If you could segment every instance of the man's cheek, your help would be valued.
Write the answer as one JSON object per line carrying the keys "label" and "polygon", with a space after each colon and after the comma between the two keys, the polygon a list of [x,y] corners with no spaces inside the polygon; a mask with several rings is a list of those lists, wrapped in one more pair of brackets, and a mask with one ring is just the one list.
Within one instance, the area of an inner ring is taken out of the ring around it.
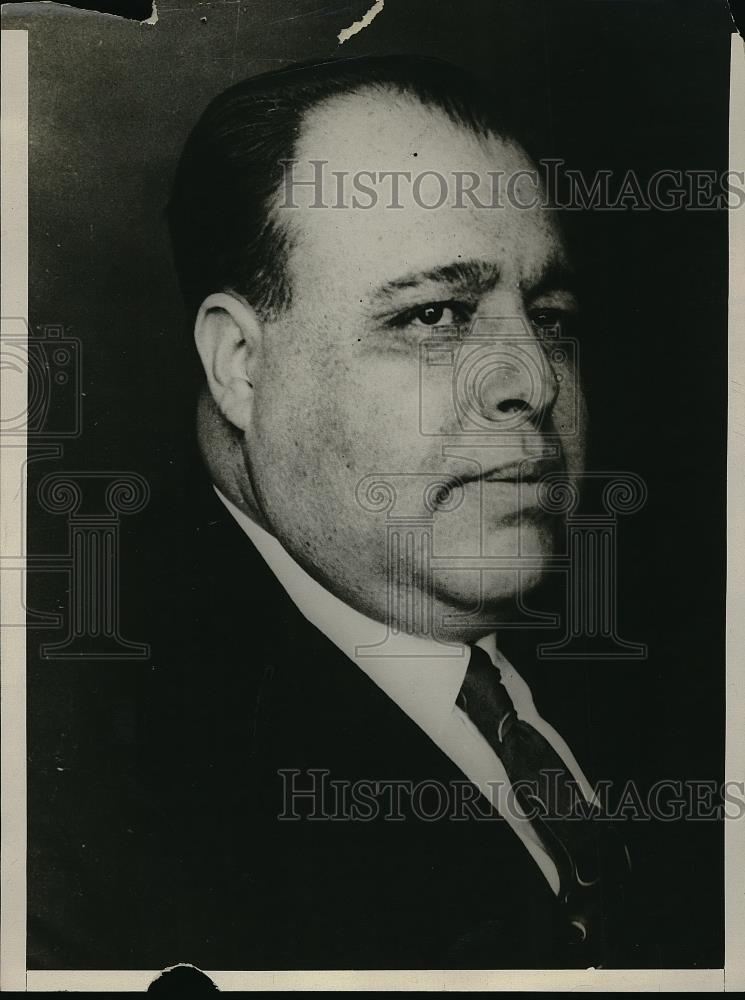
{"label": "man's cheek", "polygon": [[365,387],[360,387],[359,391],[347,393],[341,399],[334,422],[340,457],[349,471],[363,475],[382,462],[387,465],[397,446],[397,425],[395,417],[379,396],[371,396]]}

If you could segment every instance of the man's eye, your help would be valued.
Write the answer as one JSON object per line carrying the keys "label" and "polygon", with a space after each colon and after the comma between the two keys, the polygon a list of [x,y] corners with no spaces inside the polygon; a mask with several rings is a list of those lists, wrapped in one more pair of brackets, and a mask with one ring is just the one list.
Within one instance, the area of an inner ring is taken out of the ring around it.
{"label": "man's eye", "polygon": [[393,324],[397,326],[450,327],[463,325],[469,322],[472,310],[465,303],[449,302],[437,302],[427,304],[408,310],[395,318]]}
{"label": "man's eye", "polygon": [[449,322],[445,325],[453,325],[452,310],[443,304],[431,304],[421,308],[415,312],[414,319],[424,325],[431,326],[439,325],[444,318]]}
{"label": "man's eye", "polygon": [[569,316],[565,310],[554,308],[545,308],[541,309],[533,310],[530,315],[531,321],[536,328],[543,332],[561,332],[569,320]]}

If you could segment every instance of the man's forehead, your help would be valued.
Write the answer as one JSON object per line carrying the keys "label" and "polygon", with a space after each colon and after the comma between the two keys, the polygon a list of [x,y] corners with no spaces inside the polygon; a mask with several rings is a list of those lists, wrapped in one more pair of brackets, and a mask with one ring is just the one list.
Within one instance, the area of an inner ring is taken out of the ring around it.
{"label": "man's forehead", "polygon": [[457,123],[441,108],[425,104],[416,96],[398,92],[389,86],[366,88],[354,93],[335,95],[305,113],[294,155],[301,161],[327,159],[330,170],[370,171],[435,169],[440,170],[517,170],[531,165],[527,155],[514,141],[492,134],[481,137],[465,124]]}
{"label": "man's forehead", "polygon": [[[410,274],[430,271],[463,261],[478,261],[511,281],[536,282],[549,264],[562,256],[561,240],[551,212],[541,207],[527,210],[508,204],[480,206],[464,195],[459,205],[457,187],[466,173],[474,175],[479,186],[479,203],[489,202],[494,173],[506,178],[533,169],[530,159],[516,143],[493,135],[481,136],[451,120],[444,111],[426,107],[416,99],[386,90],[334,97],[309,114],[297,145],[293,178],[304,182],[293,187],[294,208],[280,208],[280,217],[292,237],[290,268],[294,284],[308,282],[308,287],[360,286],[360,295]],[[445,197],[442,206],[432,208],[442,193]],[[308,182],[313,177],[321,187]]]}

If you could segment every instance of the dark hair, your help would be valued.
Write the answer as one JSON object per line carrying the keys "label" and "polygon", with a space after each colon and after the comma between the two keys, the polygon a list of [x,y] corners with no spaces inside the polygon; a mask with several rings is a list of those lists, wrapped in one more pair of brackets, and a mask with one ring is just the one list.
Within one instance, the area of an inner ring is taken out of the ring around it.
{"label": "dark hair", "polygon": [[402,55],[343,59],[297,65],[250,78],[229,88],[210,103],[187,140],[176,172],[167,213],[177,272],[187,306],[194,314],[208,293],[230,288],[242,292],[263,318],[280,313],[292,300],[287,273],[288,235],[274,217],[273,202],[282,182],[282,160],[292,159],[305,114],[319,103],[333,96],[379,90],[412,96],[425,105],[442,110],[451,120],[479,134],[506,132],[480,88],[464,71],[434,58]]}

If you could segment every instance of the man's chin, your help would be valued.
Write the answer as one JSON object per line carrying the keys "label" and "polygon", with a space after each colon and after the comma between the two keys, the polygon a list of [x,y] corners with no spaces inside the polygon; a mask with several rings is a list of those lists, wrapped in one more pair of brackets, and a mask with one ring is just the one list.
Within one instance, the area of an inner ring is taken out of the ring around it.
{"label": "man's chin", "polygon": [[436,573],[434,579],[434,594],[440,603],[451,606],[465,613],[470,612],[477,616],[482,613],[492,616],[500,612],[504,613],[517,602],[519,597],[531,591],[544,580],[546,572],[545,564],[535,560],[529,568],[519,569],[487,569],[482,571],[470,570]]}
{"label": "man's chin", "polygon": [[554,548],[552,527],[541,519],[530,523],[501,528],[485,541],[485,558],[474,557],[451,561],[450,567],[435,570],[433,577],[433,589],[437,604],[454,609],[454,615],[446,615],[446,620],[453,625],[468,622],[492,626],[519,616],[520,599],[544,581]]}

